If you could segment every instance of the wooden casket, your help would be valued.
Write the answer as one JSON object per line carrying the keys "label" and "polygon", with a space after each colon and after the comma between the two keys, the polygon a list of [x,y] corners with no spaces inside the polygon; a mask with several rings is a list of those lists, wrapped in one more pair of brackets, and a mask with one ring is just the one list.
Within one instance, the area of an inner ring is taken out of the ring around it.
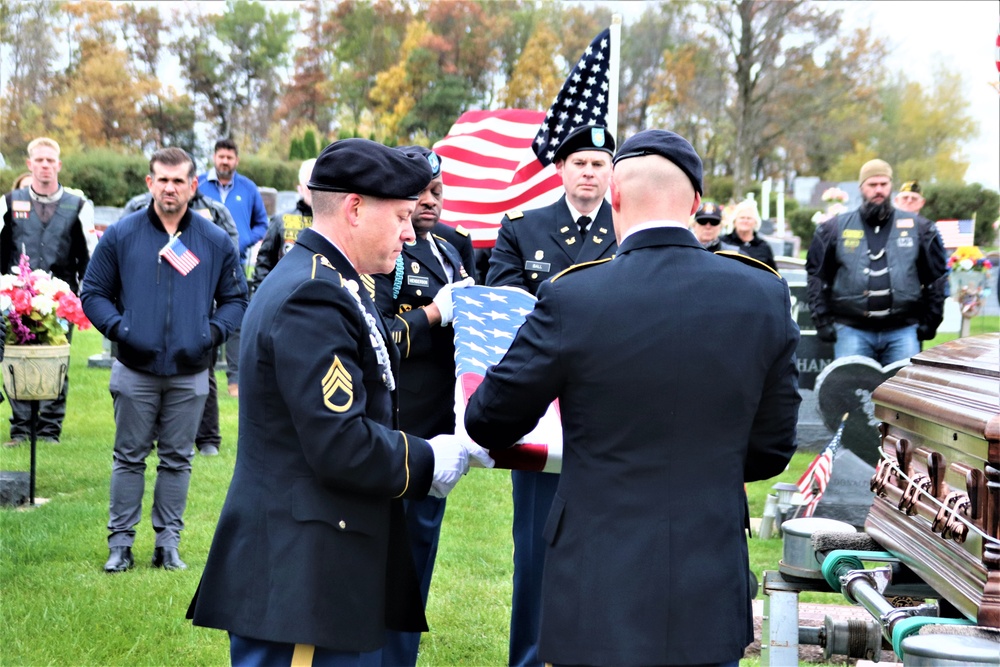
{"label": "wooden casket", "polygon": [[872,395],[876,417],[881,420],[881,459],[871,482],[875,497],[865,524],[866,532],[901,560],[966,617],[982,626],[1000,628],[1000,439],[1000,333],[959,339],[927,350],[912,358],[912,363],[878,387]]}

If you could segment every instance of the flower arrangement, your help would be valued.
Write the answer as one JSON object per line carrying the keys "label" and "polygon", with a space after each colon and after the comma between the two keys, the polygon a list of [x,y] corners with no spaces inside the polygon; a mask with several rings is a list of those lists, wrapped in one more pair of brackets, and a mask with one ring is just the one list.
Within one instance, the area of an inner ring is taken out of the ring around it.
{"label": "flower arrangement", "polygon": [[11,274],[0,276],[0,310],[7,319],[8,328],[6,343],[16,345],[64,345],[68,343],[67,334],[71,323],[82,329],[89,329],[90,323],[83,312],[79,298],[73,293],[67,283],[41,270],[31,270],[28,257],[22,254],[19,265],[13,269]]}
{"label": "flower arrangement", "polygon": [[821,196],[822,201],[832,204],[846,204],[849,198],[849,194],[839,188],[831,187],[824,191]]}
{"label": "flower arrangement", "polygon": [[992,264],[983,254],[977,246],[961,246],[948,258],[948,268],[953,271],[974,271],[987,272],[992,268]]}

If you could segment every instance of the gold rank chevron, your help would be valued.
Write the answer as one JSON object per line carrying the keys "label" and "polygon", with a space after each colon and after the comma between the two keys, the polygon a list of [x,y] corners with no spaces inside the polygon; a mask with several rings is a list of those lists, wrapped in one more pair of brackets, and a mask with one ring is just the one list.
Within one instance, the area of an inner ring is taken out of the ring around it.
{"label": "gold rank chevron", "polygon": [[[336,413],[342,413],[349,409],[353,403],[353,383],[351,377],[337,355],[322,381],[324,404],[332,411]],[[339,388],[348,395],[346,402],[340,405],[335,404],[332,399]]]}
{"label": "gold rank chevron", "polygon": [[374,301],[375,297],[375,282],[374,277],[368,274],[361,274],[360,277],[362,283],[366,289],[371,299]]}

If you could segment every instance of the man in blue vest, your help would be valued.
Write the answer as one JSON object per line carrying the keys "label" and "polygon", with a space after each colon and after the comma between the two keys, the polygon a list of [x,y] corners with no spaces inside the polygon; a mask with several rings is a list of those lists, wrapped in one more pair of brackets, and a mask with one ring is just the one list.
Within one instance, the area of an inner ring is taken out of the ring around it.
{"label": "man in blue vest", "polygon": [[834,344],[835,358],[858,355],[874,359],[884,366],[919,353],[921,341],[932,339],[943,317],[944,287],[946,283],[946,256],[941,238],[933,224],[921,216],[894,208],[892,202],[892,168],[884,160],[876,159],[863,164],[859,176],[862,204],[860,208],[837,216],[823,223],[814,236],[806,259],[808,303],[820,339]]}
{"label": "man in blue vest", "polygon": [[[42,137],[29,142],[27,166],[32,175],[32,184],[7,194],[4,199],[3,221],[0,225],[0,273],[7,274],[19,263],[22,252],[29,257],[32,269],[41,269],[64,281],[77,293],[97,239],[94,227],[93,204],[77,191],[71,192],[60,184],[58,177],[61,167],[59,144],[50,138]],[[68,389],[68,376],[57,399],[40,401],[37,438],[56,442],[60,440]],[[27,440],[30,432],[31,402],[11,400],[12,410],[10,436],[6,446],[16,446]]]}
{"label": "man in blue vest", "polygon": [[[240,242],[240,258],[243,268],[247,269],[249,249],[263,239],[268,227],[268,217],[257,184],[236,172],[239,162],[238,148],[234,141],[227,138],[218,140],[214,145],[213,160],[214,167],[204,174],[198,176],[199,192],[224,204],[232,214],[237,226]],[[238,396],[239,328],[230,337],[226,346],[228,388],[230,395]]]}

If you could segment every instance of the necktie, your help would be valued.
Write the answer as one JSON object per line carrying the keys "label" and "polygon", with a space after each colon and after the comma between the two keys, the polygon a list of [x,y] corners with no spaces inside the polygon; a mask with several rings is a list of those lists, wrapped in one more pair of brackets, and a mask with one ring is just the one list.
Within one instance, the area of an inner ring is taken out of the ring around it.
{"label": "necktie", "polygon": [[591,218],[587,216],[582,216],[577,220],[577,224],[579,229],[579,236],[582,242],[586,235],[586,229],[588,225],[592,222]]}

